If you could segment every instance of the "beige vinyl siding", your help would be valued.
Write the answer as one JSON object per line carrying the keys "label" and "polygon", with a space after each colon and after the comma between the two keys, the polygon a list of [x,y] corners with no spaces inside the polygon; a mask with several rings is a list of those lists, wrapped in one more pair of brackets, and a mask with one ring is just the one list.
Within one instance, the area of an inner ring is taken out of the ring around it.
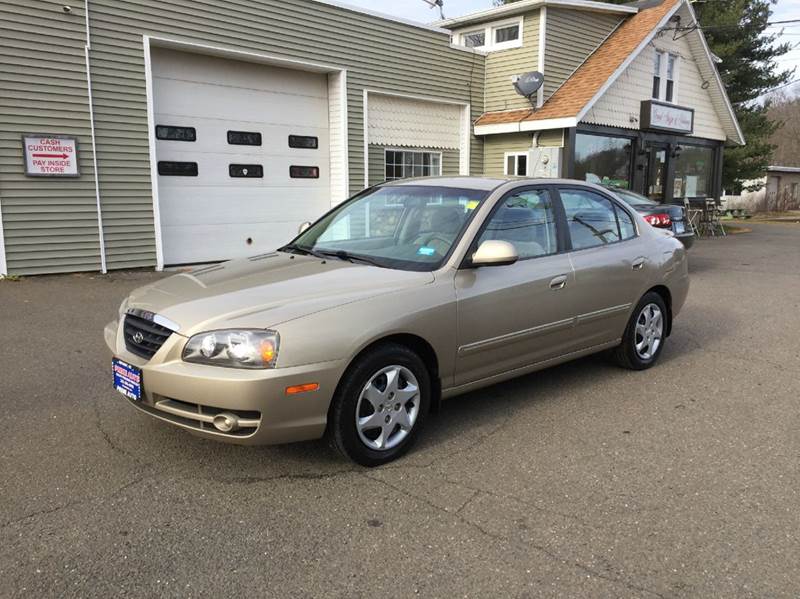
{"label": "beige vinyl siding", "polygon": [[[369,150],[369,185],[375,185],[382,182],[386,179],[385,174],[385,154],[386,146],[370,145]],[[428,148],[397,148],[412,151],[437,152],[442,154],[442,176],[458,176],[460,164],[460,152],[457,150],[447,150]]]}
{"label": "beige vinyl siding", "polygon": [[542,147],[563,147],[564,143],[564,129],[552,129],[539,132],[538,145]]}
{"label": "beige vinyl siding", "polygon": [[[156,262],[149,150],[143,35],[326,65],[347,71],[349,171],[350,193],[356,193],[364,184],[363,89],[470,103],[473,121],[483,112],[484,57],[478,53],[450,48],[449,34],[389,20],[312,0],[145,0],[92,0],[90,14],[92,52],[91,59],[100,184],[109,268],[153,266]],[[43,0],[0,0],[5,27],[2,76],[5,90],[11,75],[19,81],[20,98],[4,99],[4,126],[2,137],[2,169],[17,173],[11,181],[17,194],[43,192],[37,196],[63,230],[69,230],[76,257],[31,261],[32,254],[53,249],[53,242],[67,242],[52,235],[22,255],[17,247],[18,230],[32,231],[44,228],[37,213],[28,218],[20,214],[19,199],[2,200],[10,271],[29,272],[36,266],[51,272],[50,264],[63,264],[64,270],[98,269],[96,220],[91,209],[94,203],[83,56],[84,16],[81,2],[71,3],[73,14],[64,14],[59,3]],[[33,128],[52,133],[78,133],[81,137],[80,161],[84,177],[79,181],[27,181],[19,175],[19,132]],[[472,172],[482,171],[483,141],[473,136],[471,140]]]}
{"label": "beige vinyl siding", "polygon": [[546,12],[545,29],[544,98],[548,99],[559,86],[586,60],[617,26],[621,21],[621,15],[549,7]]}
{"label": "beige vinyl siding", "polygon": [[[675,40],[670,36],[664,36],[655,40],[641,52],[584,117],[584,122],[630,129],[638,129],[642,100],[650,99],[652,94],[654,54],[656,50],[678,55],[677,79],[673,101],[677,105],[695,109],[693,136],[706,139],[725,140],[727,135],[714,104],[711,87],[703,89],[703,77],[699,69],[687,36]],[[699,60],[706,60],[700,55]]]}
{"label": "beige vinyl siding", "polygon": [[[74,12],[67,16],[61,9],[62,4],[43,0],[0,1],[0,149],[0,194],[8,271],[13,274],[25,275],[49,272],[87,271],[100,269],[100,255],[84,53],[85,36],[82,2],[71,3]],[[81,174],[80,178],[30,178],[25,176],[21,136],[25,134],[68,134],[78,138],[79,165]]]}
{"label": "beige vinyl siding", "polygon": [[532,138],[534,136],[530,133],[512,133],[510,134],[490,135],[485,138],[484,145],[484,174],[487,176],[503,176],[505,169],[505,152],[521,152],[530,150],[532,146]]}
{"label": "beige vinyl siding", "polygon": [[[530,107],[528,100],[516,93],[511,80],[512,76],[538,70],[539,40],[540,25],[539,20],[539,9],[525,15],[523,21],[523,42],[522,47],[490,52],[486,55],[485,106],[485,111],[509,110]],[[457,31],[460,32],[471,31],[486,25],[474,25]]]}

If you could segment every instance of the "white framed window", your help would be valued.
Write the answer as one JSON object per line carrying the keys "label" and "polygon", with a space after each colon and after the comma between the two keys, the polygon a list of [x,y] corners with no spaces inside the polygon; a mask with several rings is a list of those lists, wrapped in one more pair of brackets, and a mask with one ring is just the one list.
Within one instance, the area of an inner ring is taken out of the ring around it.
{"label": "white framed window", "polygon": [[679,56],[668,52],[656,50],[654,57],[654,73],[653,78],[652,99],[661,100],[672,103],[676,102],[677,90],[677,84],[679,65]]}
{"label": "white framed window", "polygon": [[484,50],[488,52],[521,47],[523,32],[523,18],[517,18],[500,22],[487,24],[486,26],[462,32],[457,37],[460,44],[467,47]]}
{"label": "white framed window", "polygon": [[442,158],[442,153],[440,152],[394,149],[385,149],[385,179],[388,181],[407,178],[416,177],[441,176]]}
{"label": "white framed window", "polygon": [[528,176],[528,152],[507,152],[505,155],[505,159],[504,174],[511,176]]}

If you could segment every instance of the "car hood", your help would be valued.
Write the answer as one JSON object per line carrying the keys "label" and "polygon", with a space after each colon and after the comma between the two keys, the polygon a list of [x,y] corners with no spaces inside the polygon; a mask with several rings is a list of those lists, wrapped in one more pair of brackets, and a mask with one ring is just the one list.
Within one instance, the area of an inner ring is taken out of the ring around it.
{"label": "car hood", "polygon": [[179,334],[188,335],[216,328],[268,328],[312,313],[406,288],[428,284],[434,280],[432,273],[403,271],[343,261],[335,258],[324,260],[308,256],[298,256],[278,252],[250,258],[232,261],[175,275],[136,290],[129,296],[127,309],[136,308],[159,314],[180,326]]}

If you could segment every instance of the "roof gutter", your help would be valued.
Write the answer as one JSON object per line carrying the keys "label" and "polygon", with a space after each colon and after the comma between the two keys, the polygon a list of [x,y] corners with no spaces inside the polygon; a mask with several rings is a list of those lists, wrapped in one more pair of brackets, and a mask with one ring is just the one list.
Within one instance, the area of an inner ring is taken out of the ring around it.
{"label": "roof gutter", "polygon": [[619,14],[635,14],[640,10],[634,6],[613,4],[591,0],[520,0],[494,8],[475,12],[460,17],[434,22],[434,27],[450,29],[464,25],[508,16],[547,6]]}

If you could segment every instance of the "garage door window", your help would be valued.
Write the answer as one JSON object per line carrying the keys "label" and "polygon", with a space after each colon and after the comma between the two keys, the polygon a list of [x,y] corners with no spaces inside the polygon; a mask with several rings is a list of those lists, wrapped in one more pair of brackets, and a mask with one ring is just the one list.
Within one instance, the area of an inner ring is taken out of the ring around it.
{"label": "garage door window", "polygon": [[262,133],[256,132],[228,131],[227,136],[228,144],[233,145],[262,146]]}
{"label": "garage door window", "polygon": [[415,177],[441,176],[441,153],[437,152],[385,150],[385,177],[387,181]]}
{"label": "garage door window", "polygon": [[196,129],[193,127],[186,127],[162,125],[157,125],[156,130],[156,138],[159,140],[165,140],[189,142],[196,142]]}
{"label": "garage door window", "polygon": [[320,171],[319,167],[313,166],[290,166],[290,178],[311,179],[318,179],[320,176]]}
{"label": "garage door window", "polygon": [[256,164],[231,164],[229,167],[229,175],[233,178],[263,178],[264,174],[262,165]]}
{"label": "garage door window", "polygon": [[289,148],[312,149],[318,149],[319,145],[319,141],[317,137],[311,136],[307,136],[289,135]]}
{"label": "garage door window", "polygon": [[158,161],[158,173],[162,176],[177,176],[194,177],[198,176],[198,164],[195,162],[178,162]]}

